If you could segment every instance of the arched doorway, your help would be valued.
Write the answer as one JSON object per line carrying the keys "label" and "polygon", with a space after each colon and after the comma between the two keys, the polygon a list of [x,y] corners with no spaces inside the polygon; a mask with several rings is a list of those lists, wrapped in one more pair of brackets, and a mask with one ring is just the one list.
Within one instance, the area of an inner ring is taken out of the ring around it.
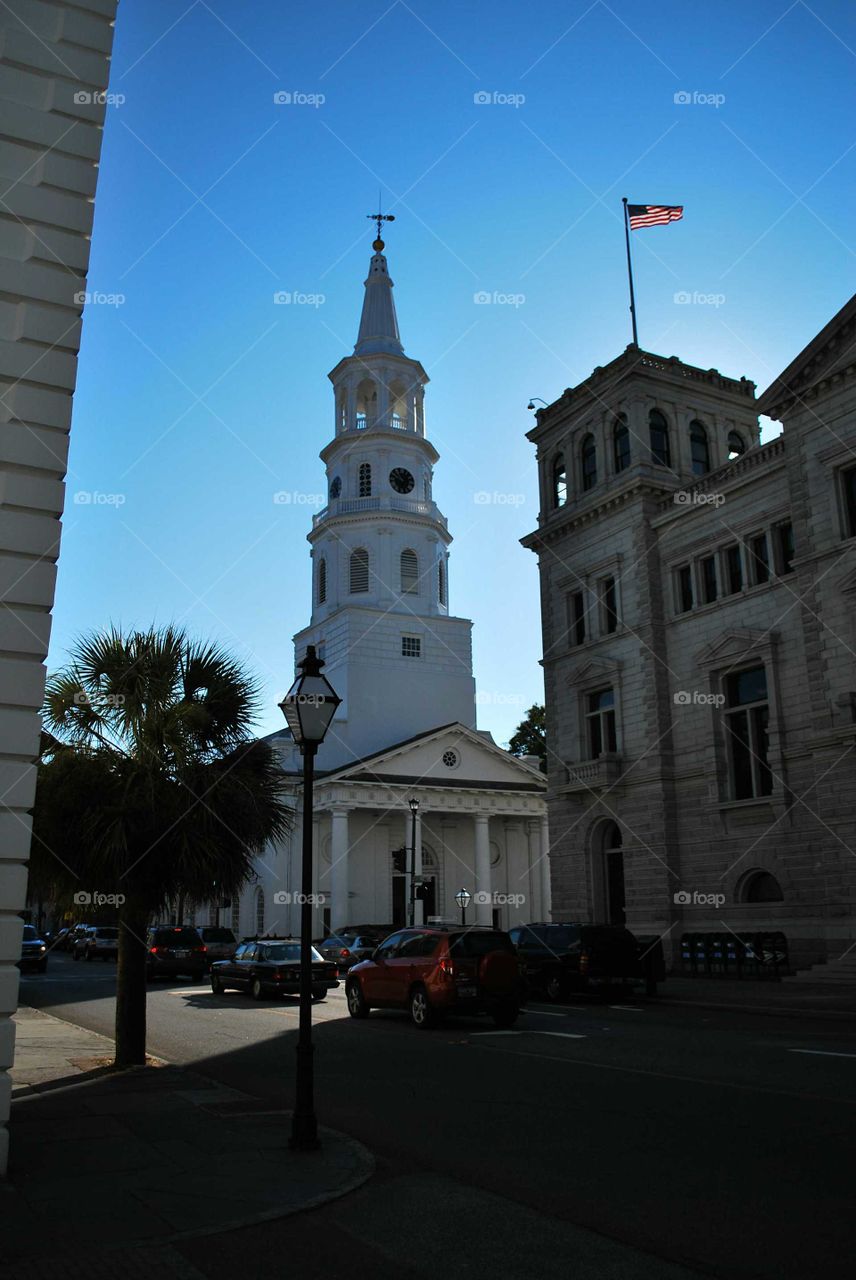
{"label": "arched doorway", "polygon": [[622,830],[617,823],[610,820],[602,824],[596,831],[593,852],[595,902],[595,922],[623,926],[626,922],[626,901]]}

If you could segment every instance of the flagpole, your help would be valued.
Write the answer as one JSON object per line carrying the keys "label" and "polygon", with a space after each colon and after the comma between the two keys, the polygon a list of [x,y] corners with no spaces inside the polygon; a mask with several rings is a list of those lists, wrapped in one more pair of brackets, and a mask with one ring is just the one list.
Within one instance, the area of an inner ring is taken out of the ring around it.
{"label": "flagpole", "polygon": [[633,345],[638,347],[638,340],[636,316],[630,245],[628,209],[628,200],[624,196],[623,201],[626,245],[626,250],[630,300],[630,309],[632,324]]}

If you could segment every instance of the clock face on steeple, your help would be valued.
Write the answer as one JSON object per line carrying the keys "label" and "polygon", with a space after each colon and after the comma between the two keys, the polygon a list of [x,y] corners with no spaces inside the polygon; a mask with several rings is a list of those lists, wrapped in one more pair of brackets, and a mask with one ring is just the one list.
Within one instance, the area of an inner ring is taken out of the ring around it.
{"label": "clock face on steeple", "polygon": [[413,475],[406,469],[401,467],[396,467],[390,472],[389,479],[390,485],[397,493],[404,494],[408,493],[412,491],[415,483]]}

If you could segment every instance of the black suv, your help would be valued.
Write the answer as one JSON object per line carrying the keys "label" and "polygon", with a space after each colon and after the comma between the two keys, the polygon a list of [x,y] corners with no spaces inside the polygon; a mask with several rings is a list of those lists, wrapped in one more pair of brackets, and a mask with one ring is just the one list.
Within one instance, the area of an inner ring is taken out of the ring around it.
{"label": "black suv", "polygon": [[21,946],[21,955],[18,966],[22,971],[26,968],[33,968],[42,973],[47,970],[47,944],[33,925],[24,924]]}
{"label": "black suv", "polygon": [[196,929],[186,926],[162,926],[149,929],[146,940],[146,976],[149,981],[161,975],[170,976],[187,975],[198,980],[204,976],[207,968],[207,949]]}
{"label": "black suv", "polygon": [[[255,1000],[261,1000],[270,995],[300,995],[300,940],[291,938],[245,940],[237,949],[232,959],[215,962],[211,967],[211,990],[217,996],[229,988],[247,991]],[[313,945],[311,949],[312,969],[312,1000],[324,999],[328,991],[339,986],[337,965],[325,961]]]}
{"label": "black suv", "polygon": [[633,934],[623,926],[541,922],[513,927],[509,933],[524,964],[527,987],[553,1001],[561,999],[573,992],[631,986],[644,978],[639,946]]}

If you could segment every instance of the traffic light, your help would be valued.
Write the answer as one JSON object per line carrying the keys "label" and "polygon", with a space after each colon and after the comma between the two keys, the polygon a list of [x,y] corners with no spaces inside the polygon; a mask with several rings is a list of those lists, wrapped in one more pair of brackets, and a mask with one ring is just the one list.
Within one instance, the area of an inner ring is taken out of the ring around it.
{"label": "traffic light", "polygon": [[392,851],[394,873],[401,874],[406,874],[406,863],[407,851],[405,847]]}

